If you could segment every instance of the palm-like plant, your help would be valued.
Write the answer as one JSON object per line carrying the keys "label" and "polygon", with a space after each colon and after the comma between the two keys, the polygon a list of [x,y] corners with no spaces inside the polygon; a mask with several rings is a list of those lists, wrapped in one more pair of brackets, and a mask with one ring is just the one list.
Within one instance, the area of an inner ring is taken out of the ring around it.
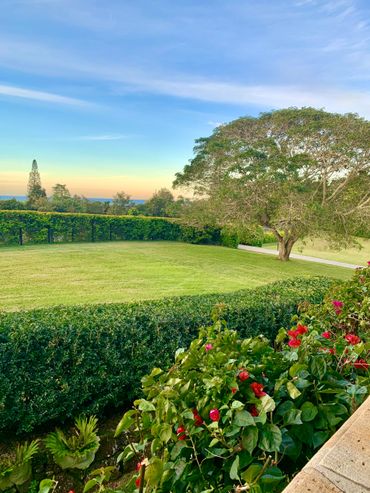
{"label": "palm-like plant", "polygon": [[27,442],[22,445],[18,445],[16,449],[7,453],[7,454],[1,457],[0,468],[0,491],[4,491],[15,485],[21,485],[30,479],[32,473],[31,462],[32,457],[38,452],[39,446],[39,440],[35,440],[28,444]]}
{"label": "palm-like plant", "polygon": [[76,419],[74,432],[68,437],[59,429],[49,434],[45,440],[45,444],[52,454],[55,461],[62,469],[72,468],[85,469],[90,466],[94,459],[99,446],[100,439],[97,434],[97,420],[94,415],[89,418],[81,417]]}

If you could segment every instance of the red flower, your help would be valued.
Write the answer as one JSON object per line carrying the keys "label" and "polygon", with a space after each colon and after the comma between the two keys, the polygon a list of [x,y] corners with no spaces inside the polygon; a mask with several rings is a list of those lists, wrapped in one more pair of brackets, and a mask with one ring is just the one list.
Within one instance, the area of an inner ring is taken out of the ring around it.
{"label": "red flower", "polygon": [[298,330],[288,330],[287,332],[288,336],[293,337],[291,338],[296,338],[299,334]]}
{"label": "red flower", "polygon": [[259,413],[255,405],[252,405],[250,409],[250,414],[255,417],[256,417],[260,414]]}
{"label": "red flower", "polygon": [[245,370],[243,370],[239,372],[238,376],[239,378],[242,382],[248,379],[249,379],[249,373]]}
{"label": "red flower", "polygon": [[183,426],[179,426],[176,431],[178,439],[179,440],[184,440],[186,439],[185,428]]}
{"label": "red flower", "polygon": [[367,261],[367,265],[370,266],[370,261]]}
{"label": "red flower", "polygon": [[199,414],[197,410],[198,409],[194,409],[193,411],[194,421],[195,426],[201,426],[203,424],[203,420]]}
{"label": "red flower", "polygon": [[341,311],[342,313],[342,307],[343,309],[344,303],[342,301],[334,300],[333,299],[332,304],[334,307],[336,315],[340,315]]}
{"label": "red flower", "polygon": [[359,359],[352,365],[357,369],[361,369],[366,370],[368,369],[370,365],[363,359]]}
{"label": "red flower", "polygon": [[301,335],[302,335],[308,332],[308,328],[306,326],[299,324],[297,326],[296,332]]}
{"label": "red flower", "polygon": [[257,382],[252,382],[254,383],[250,384],[250,387],[254,393],[256,397],[261,397],[267,394],[263,390],[264,386],[261,384]]}
{"label": "red flower", "polygon": [[343,308],[344,304],[342,301],[334,300],[333,299],[332,304],[335,308],[339,308],[339,309]]}
{"label": "red flower", "polygon": [[237,392],[238,388],[236,387],[232,387],[231,390],[232,394],[235,394]]}
{"label": "red flower", "polygon": [[345,336],[346,341],[351,345],[355,345],[361,342],[361,338],[354,334],[352,334],[350,333]]}
{"label": "red flower", "polygon": [[213,345],[209,343],[210,344],[206,344],[205,347],[205,351],[208,352],[208,351],[213,349]]}
{"label": "red flower", "polygon": [[212,409],[209,414],[210,419],[215,422],[220,420],[220,411],[217,409]]}
{"label": "red flower", "polygon": [[323,338],[330,339],[331,337],[331,333],[328,331],[326,331],[321,334],[321,335]]}
{"label": "red flower", "polygon": [[288,345],[291,347],[296,348],[300,346],[301,342],[301,340],[293,338],[289,340]]}
{"label": "red flower", "polygon": [[329,348],[329,353],[331,354],[335,354],[336,351],[335,348]]}
{"label": "red flower", "polygon": [[141,478],[139,477],[135,480],[135,484],[137,488],[139,488],[141,483]]}

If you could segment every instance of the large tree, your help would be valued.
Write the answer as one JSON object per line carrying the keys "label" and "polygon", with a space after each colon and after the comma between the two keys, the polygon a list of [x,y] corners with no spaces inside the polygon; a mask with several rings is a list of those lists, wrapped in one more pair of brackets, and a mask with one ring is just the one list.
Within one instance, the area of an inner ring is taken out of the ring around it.
{"label": "large tree", "polygon": [[46,190],[42,187],[40,175],[38,169],[37,161],[33,159],[32,168],[29,177],[27,193],[28,197],[27,203],[28,207],[37,208],[37,204],[42,200],[46,199]]}
{"label": "large tree", "polygon": [[220,224],[259,224],[273,231],[279,244],[279,256],[281,260],[288,260],[292,247],[297,240],[309,234],[324,235],[334,241],[350,241],[352,233],[370,220],[370,123],[354,114],[334,114],[312,108],[290,108],[261,114],[258,118],[244,117],[216,128],[210,137],[198,139],[194,148],[195,156],[181,173],[177,173],[174,186],[190,188],[199,196],[207,198]]}

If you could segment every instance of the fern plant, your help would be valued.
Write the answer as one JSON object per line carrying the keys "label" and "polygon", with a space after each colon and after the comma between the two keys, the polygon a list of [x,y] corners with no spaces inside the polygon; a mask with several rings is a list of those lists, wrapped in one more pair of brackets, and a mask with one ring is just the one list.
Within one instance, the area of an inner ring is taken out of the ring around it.
{"label": "fern plant", "polygon": [[74,431],[70,436],[66,436],[63,431],[57,429],[46,437],[45,441],[45,445],[53,456],[55,462],[63,469],[75,468],[80,469],[86,469],[93,462],[96,453],[99,447],[100,439],[97,434],[97,420],[94,415],[89,418],[81,417],[76,419]]}
{"label": "fern plant", "polygon": [[34,440],[28,444],[27,442],[22,445],[18,445],[15,450],[9,452],[1,457],[0,466],[0,491],[4,491],[14,486],[18,486],[23,484],[29,480],[32,474],[31,459],[38,452],[39,446],[39,440]]}

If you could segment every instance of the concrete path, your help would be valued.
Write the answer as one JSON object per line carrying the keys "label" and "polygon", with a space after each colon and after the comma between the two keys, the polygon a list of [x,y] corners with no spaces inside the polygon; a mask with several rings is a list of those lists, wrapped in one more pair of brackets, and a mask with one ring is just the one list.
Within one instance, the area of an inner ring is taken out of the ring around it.
{"label": "concrete path", "polygon": [[[302,260],[324,264],[353,269],[360,267],[364,267],[364,266],[347,263],[324,259],[292,253],[290,256],[290,258]],[[269,249],[238,244],[238,249],[261,254],[266,254],[273,255],[277,256],[277,251]]]}

